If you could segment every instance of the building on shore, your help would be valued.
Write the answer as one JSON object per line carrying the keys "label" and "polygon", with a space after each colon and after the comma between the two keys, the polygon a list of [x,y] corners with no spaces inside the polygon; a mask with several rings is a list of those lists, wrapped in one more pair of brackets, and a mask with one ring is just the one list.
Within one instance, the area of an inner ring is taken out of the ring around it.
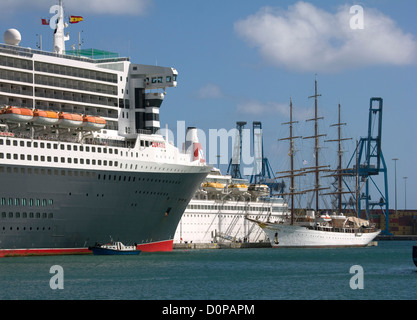
{"label": "building on shore", "polygon": [[[393,209],[389,211],[389,232],[394,235],[417,235],[417,210],[397,210],[397,214]],[[372,210],[370,216],[371,220],[375,223],[378,228],[385,226],[385,217],[381,210]]]}

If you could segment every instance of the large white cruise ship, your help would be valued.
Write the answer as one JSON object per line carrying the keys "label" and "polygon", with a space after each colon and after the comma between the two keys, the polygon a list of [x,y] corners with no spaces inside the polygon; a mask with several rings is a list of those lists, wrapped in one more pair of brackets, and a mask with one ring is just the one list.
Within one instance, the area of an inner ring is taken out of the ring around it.
{"label": "large white cruise ship", "polygon": [[174,68],[136,64],[103,51],[98,60],[94,50],[65,51],[66,36],[63,10],[61,9],[54,32],[54,51],[49,52],[20,47],[21,35],[16,29],[8,29],[4,35],[5,44],[0,45],[0,256],[34,254],[83,253],[96,242],[106,243],[111,237],[124,243],[136,244],[142,251],[171,251],[177,225],[188,203],[210,170],[200,152],[201,146],[197,140],[187,141],[188,148],[182,153],[160,134],[159,110],[167,88],[177,86],[177,72]]}
{"label": "large white cruise ship", "polygon": [[235,179],[228,175],[221,175],[220,170],[214,167],[200,187],[193,198],[187,206],[178,226],[174,238],[174,246],[181,248],[181,244],[186,244],[192,248],[205,248],[218,247],[235,243],[240,244],[269,243],[268,235],[259,227],[257,223],[283,223],[288,222],[290,216],[287,204],[282,197],[275,196],[271,197],[268,186],[260,184],[251,184],[245,179]]}

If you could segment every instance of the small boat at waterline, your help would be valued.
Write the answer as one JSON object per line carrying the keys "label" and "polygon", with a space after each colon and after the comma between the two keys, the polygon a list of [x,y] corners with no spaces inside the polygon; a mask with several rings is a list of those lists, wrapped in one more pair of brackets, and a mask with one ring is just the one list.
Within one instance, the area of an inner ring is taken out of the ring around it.
{"label": "small boat at waterline", "polygon": [[89,248],[93,253],[95,255],[136,255],[140,254],[141,250],[138,250],[136,245],[130,246],[126,246],[124,245],[120,242],[113,242],[103,245],[97,244],[94,246]]}

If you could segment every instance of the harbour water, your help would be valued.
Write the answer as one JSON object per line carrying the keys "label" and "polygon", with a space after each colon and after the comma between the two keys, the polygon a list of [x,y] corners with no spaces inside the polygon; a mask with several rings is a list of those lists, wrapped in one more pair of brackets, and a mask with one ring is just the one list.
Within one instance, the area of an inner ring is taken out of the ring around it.
{"label": "harbour water", "polygon": [[[90,255],[0,258],[0,299],[5,300],[102,300],[293,300],[342,300],[417,300],[417,269],[412,262],[412,246],[416,245],[416,241],[380,241],[377,247],[333,249],[233,249],[207,250],[175,250],[170,253],[142,253],[138,256],[96,256]],[[350,272],[352,266],[360,266],[363,270],[363,289],[351,289],[352,277],[359,277],[360,273]],[[52,266],[62,266],[62,288],[51,289],[51,278],[58,274],[51,270]]]}

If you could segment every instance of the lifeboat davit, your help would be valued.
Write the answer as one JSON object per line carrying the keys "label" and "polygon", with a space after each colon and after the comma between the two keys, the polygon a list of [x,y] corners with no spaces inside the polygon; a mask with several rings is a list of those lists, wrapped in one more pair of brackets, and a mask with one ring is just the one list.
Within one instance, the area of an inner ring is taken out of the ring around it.
{"label": "lifeboat davit", "polygon": [[229,190],[231,190],[233,194],[237,194],[244,193],[248,191],[248,186],[245,184],[233,184],[229,185]]}
{"label": "lifeboat davit", "polygon": [[248,189],[249,193],[254,197],[264,197],[269,195],[270,191],[269,187],[267,185],[259,184],[251,184]]}
{"label": "lifeboat davit", "polygon": [[0,111],[0,119],[10,123],[26,123],[32,120],[33,118],[33,112],[32,110],[27,108],[11,107],[6,107]]}
{"label": "lifeboat davit", "polygon": [[82,128],[87,131],[97,131],[102,129],[105,127],[106,123],[105,119],[101,118],[101,117],[85,115],[83,118],[83,121]]}
{"label": "lifeboat davit", "polygon": [[58,112],[41,110],[36,109],[33,113],[33,119],[32,121],[34,125],[42,125],[51,126],[57,124],[59,120]]}
{"label": "lifeboat davit", "polygon": [[81,127],[83,123],[83,118],[81,115],[77,114],[60,112],[59,115],[59,119],[58,123],[59,127],[64,128],[74,128]]}

